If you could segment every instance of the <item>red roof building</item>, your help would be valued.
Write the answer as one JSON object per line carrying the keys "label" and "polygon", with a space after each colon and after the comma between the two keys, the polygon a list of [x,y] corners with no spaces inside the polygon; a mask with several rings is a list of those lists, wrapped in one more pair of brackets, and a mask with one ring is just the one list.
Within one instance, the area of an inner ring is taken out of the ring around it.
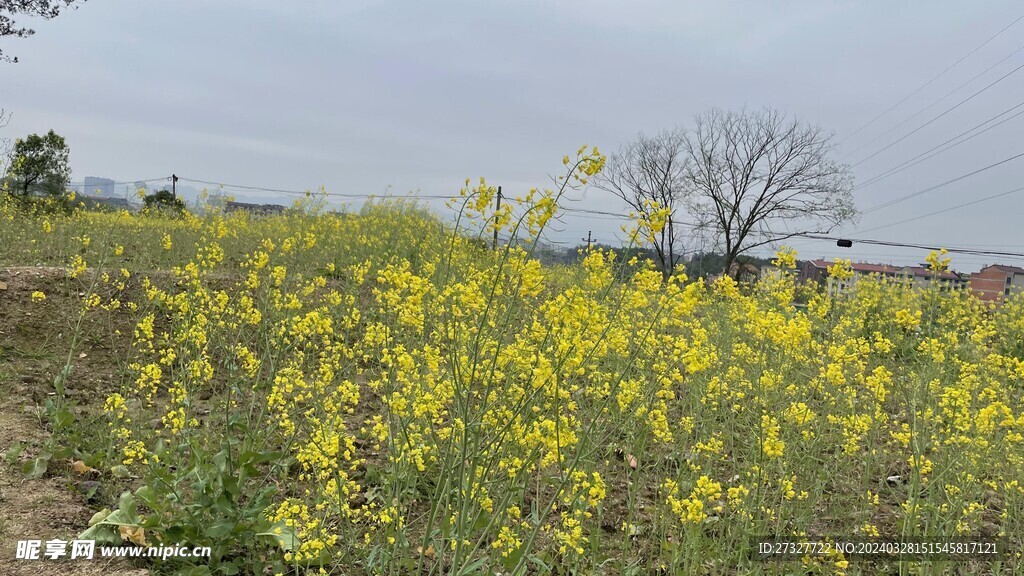
{"label": "red roof building", "polygon": [[1000,303],[1014,293],[1024,290],[1024,268],[1013,266],[995,264],[984,267],[978,272],[971,274],[970,281],[970,289],[981,300]]}
{"label": "red roof building", "polygon": [[960,274],[949,270],[936,273],[926,267],[920,266],[897,266],[886,264],[865,263],[861,262],[851,263],[851,268],[854,274],[852,278],[844,280],[829,279],[828,268],[835,263],[821,259],[802,262],[799,278],[804,281],[814,281],[828,285],[830,291],[842,292],[852,286],[859,278],[867,276],[876,276],[912,282],[917,286],[923,288],[935,282],[940,284],[942,290],[966,288],[967,282]]}

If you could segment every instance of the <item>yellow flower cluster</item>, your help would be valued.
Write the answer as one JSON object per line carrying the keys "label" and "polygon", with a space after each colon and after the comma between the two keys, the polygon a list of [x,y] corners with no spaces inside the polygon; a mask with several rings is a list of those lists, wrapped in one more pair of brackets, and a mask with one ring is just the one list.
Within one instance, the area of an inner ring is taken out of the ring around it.
{"label": "yellow flower cluster", "polygon": [[[254,466],[272,502],[260,518],[297,536],[287,561],[340,573],[358,557],[363,571],[529,572],[544,557],[573,573],[598,573],[610,566],[664,566],[663,573],[699,573],[749,561],[747,534],[771,533],[794,538],[824,531],[882,539],[975,537],[1001,532],[1020,541],[1024,500],[1024,297],[1010,298],[997,309],[958,292],[860,276],[841,296],[796,282],[794,250],[780,249],[774,273],[751,287],[725,277],[709,282],[689,279],[682,269],[667,279],[652,266],[610,250],[590,249],[573,265],[542,265],[535,256],[537,235],[556,218],[563,194],[598,174],[605,161],[597,150],[585,148],[567,158],[556,190],[533,190],[516,197],[481,180],[457,197],[458,229],[443,223],[411,202],[371,202],[357,213],[314,213],[308,204],[274,217],[216,214],[169,219],[85,214],[25,223],[46,250],[72,255],[67,270],[81,296],[89,315],[131,318],[124,385],[105,399],[111,455],[135,473],[168,474],[212,446],[270,454]],[[671,212],[651,204],[629,230],[634,243],[645,244],[666,227]],[[846,558],[808,561],[807,572],[845,570]],[[829,268],[839,282],[854,277],[849,261]],[[940,252],[928,260],[936,272],[948,263]]]}
{"label": "yellow flower cluster", "polygon": [[[665,495],[665,500],[671,510],[683,524],[699,524],[708,518],[708,512],[720,513],[723,509],[719,502],[722,496],[722,488],[721,484],[712,480],[708,476],[702,475],[698,479],[686,497],[682,497],[680,485],[670,479],[665,481],[661,487]],[[737,491],[732,494],[734,500],[738,500],[740,496]]]}

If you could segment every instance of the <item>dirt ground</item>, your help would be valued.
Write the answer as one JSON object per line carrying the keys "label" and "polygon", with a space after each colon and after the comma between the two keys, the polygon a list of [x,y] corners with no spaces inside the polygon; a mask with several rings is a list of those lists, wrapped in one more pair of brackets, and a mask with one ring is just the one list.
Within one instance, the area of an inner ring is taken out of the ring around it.
{"label": "dirt ground", "polygon": [[[86,478],[73,472],[68,461],[52,461],[44,477],[28,480],[21,472],[21,465],[37,455],[49,436],[42,409],[47,397],[53,394],[53,379],[65,362],[70,330],[68,293],[62,269],[38,267],[0,268],[0,454],[6,455],[0,462],[0,575],[21,574],[38,576],[111,574],[121,576],[145,576],[150,571],[123,560],[16,560],[16,545],[19,540],[71,540],[87,528],[89,519],[103,505],[88,502],[82,488],[88,482],[103,482],[103,478]],[[77,359],[67,393],[79,403],[95,401],[104,382],[109,383],[116,369],[103,352],[102,342],[83,342],[85,356]],[[43,291],[48,299],[35,303],[30,296],[34,291]],[[10,448],[17,444],[22,446],[20,453]]]}

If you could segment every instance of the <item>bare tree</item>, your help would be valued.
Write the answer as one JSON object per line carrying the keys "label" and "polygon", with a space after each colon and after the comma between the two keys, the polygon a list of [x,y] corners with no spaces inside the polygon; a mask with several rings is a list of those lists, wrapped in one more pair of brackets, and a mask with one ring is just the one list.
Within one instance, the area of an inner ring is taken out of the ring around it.
{"label": "bare tree", "polygon": [[595,182],[596,186],[619,197],[635,212],[646,217],[652,214],[652,203],[670,211],[668,220],[652,245],[666,280],[683,257],[685,235],[682,229],[681,218],[685,208],[688,195],[684,167],[685,137],[681,130],[665,131],[651,138],[640,133],[636,141],[623,147],[618,153],[613,154]]}
{"label": "bare tree", "polygon": [[[51,19],[57,17],[63,8],[71,7],[81,0],[0,0],[0,37],[28,37],[35,33],[33,29],[19,26],[15,21],[16,17],[23,16],[34,18]],[[8,56],[0,49],[0,61],[17,62],[17,58]]]}
{"label": "bare tree", "polygon": [[[3,193],[3,182],[5,181],[11,150],[11,142],[9,138],[0,137],[0,193]],[[11,113],[0,107],[0,129],[7,127],[11,117]]]}
{"label": "bare tree", "polygon": [[852,199],[853,179],[848,166],[832,160],[832,136],[816,126],[803,124],[776,111],[767,109],[756,112],[729,112],[713,110],[697,117],[695,129],[685,136],[686,178],[691,186],[702,217],[717,236],[725,256],[725,269],[728,274],[739,256],[752,249],[807,232],[828,232],[841,223],[853,219],[856,213]]}

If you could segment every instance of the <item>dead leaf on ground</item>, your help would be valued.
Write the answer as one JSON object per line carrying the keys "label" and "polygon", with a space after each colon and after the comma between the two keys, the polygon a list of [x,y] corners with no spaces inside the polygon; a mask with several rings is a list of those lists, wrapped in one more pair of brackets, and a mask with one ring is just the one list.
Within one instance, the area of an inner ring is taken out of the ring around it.
{"label": "dead leaf on ground", "polygon": [[98,471],[94,468],[87,465],[81,460],[76,460],[72,462],[71,468],[75,473],[80,474],[97,473]]}
{"label": "dead leaf on ground", "polygon": [[137,527],[122,525],[119,528],[119,532],[122,539],[123,540],[129,541],[139,546],[149,547],[145,537],[145,529],[141,527]]}
{"label": "dead leaf on ground", "polygon": [[424,553],[422,546],[417,548],[417,552],[427,558],[432,559],[436,557],[436,553],[433,545],[429,545]]}

